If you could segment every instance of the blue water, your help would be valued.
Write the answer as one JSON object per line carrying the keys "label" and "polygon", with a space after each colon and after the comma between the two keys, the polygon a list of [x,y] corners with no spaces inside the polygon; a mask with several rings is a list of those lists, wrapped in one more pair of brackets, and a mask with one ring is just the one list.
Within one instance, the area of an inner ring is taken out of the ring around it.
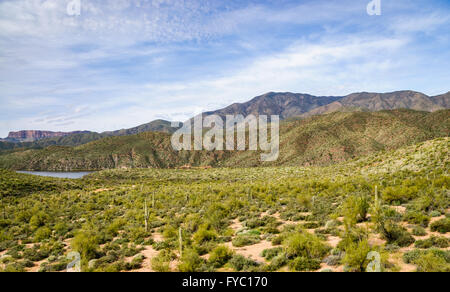
{"label": "blue water", "polygon": [[39,176],[50,177],[59,178],[76,179],[80,179],[85,176],[93,172],[53,172],[33,171],[17,171],[18,173],[35,175]]}

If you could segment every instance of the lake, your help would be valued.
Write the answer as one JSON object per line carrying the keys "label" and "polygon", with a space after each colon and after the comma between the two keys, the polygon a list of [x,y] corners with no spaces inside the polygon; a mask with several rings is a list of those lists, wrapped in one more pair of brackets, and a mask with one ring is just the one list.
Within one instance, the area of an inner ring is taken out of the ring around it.
{"label": "lake", "polygon": [[34,171],[17,171],[18,173],[35,175],[39,176],[50,177],[58,178],[75,179],[80,179],[85,176],[93,172],[54,172]]}

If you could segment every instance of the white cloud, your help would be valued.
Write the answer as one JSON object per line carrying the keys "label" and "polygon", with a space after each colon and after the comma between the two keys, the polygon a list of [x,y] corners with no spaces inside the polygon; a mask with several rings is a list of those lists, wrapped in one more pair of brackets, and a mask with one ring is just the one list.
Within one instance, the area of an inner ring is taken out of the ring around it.
{"label": "white cloud", "polygon": [[[250,5],[238,0],[217,1],[153,0],[82,0],[82,15],[78,17],[67,16],[65,7],[69,0],[7,0],[0,2],[0,103],[9,112],[0,119],[0,137],[15,129],[82,130],[86,129],[101,131],[130,127],[161,117],[183,120],[202,110],[211,110],[270,91],[290,91],[324,95],[341,95],[360,90],[381,91],[408,89],[438,91],[446,85],[442,81],[448,59],[448,38],[443,37],[442,28],[448,27],[449,16],[443,11],[411,15],[395,12],[406,7],[411,8],[410,1],[397,1],[393,4],[385,3],[383,17],[371,18],[365,14],[366,0],[354,1],[282,1],[288,5],[252,1]],[[421,52],[437,43],[417,43],[414,35],[424,32],[438,38],[443,49],[438,55]]]}
{"label": "white cloud", "polygon": [[398,33],[413,33],[420,32],[429,33],[441,28],[444,26],[450,29],[450,17],[448,14],[436,13],[425,15],[420,17],[416,17],[406,16],[397,18],[391,25],[391,29]]}

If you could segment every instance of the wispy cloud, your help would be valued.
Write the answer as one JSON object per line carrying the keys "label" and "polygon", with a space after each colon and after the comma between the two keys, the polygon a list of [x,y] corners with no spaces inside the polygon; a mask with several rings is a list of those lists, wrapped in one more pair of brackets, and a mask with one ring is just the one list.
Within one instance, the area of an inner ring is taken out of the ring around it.
{"label": "wispy cloud", "polygon": [[69,0],[5,0],[0,2],[0,103],[4,112],[0,118],[0,136],[5,136],[9,130],[34,129],[65,130],[94,130],[99,131],[136,126],[156,118],[183,120],[200,111],[214,109],[270,91],[291,91],[318,94],[344,94],[360,90],[385,91],[401,89],[413,89],[432,94],[448,91],[450,56],[449,23],[450,5],[438,0],[426,1],[383,1],[383,16],[370,18],[365,11],[368,0],[303,1],[285,0],[278,1],[206,0],[81,0],[81,15],[77,17],[67,15],[66,6]]}

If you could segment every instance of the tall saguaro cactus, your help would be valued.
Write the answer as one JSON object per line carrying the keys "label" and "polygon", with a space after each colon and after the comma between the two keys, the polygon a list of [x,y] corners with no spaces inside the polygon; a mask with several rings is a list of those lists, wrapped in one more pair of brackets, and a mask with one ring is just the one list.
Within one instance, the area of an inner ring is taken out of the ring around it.
{"label": "tall saguaro cactus", "polygon": [[374,218],[374,222],[379,225],[383,224],[382,223],[382,213],[381,200],[378,193],[378,186],[375,186],[375,197],[373,206],[372,210],[373,214],[372,215]]}
{"label": "tall saguaro cactus", "polygon": [[180,226],[179,231],[179,241],[180,257],[184,256],[183,255],[183,244],[182,233],[182,229]]}
{"label": "tall saguaro cactus", "polygon": [[145,225],[145,231],[148,232],[148,227],[149,211],[147,205],[147,199],[145,199],[144,207],[144,211]]}
{"label": "tall saguaro cactus", "polygon": [[155,206],[155,192],[153,192],[152,195],[152,207],[154,210]]}

